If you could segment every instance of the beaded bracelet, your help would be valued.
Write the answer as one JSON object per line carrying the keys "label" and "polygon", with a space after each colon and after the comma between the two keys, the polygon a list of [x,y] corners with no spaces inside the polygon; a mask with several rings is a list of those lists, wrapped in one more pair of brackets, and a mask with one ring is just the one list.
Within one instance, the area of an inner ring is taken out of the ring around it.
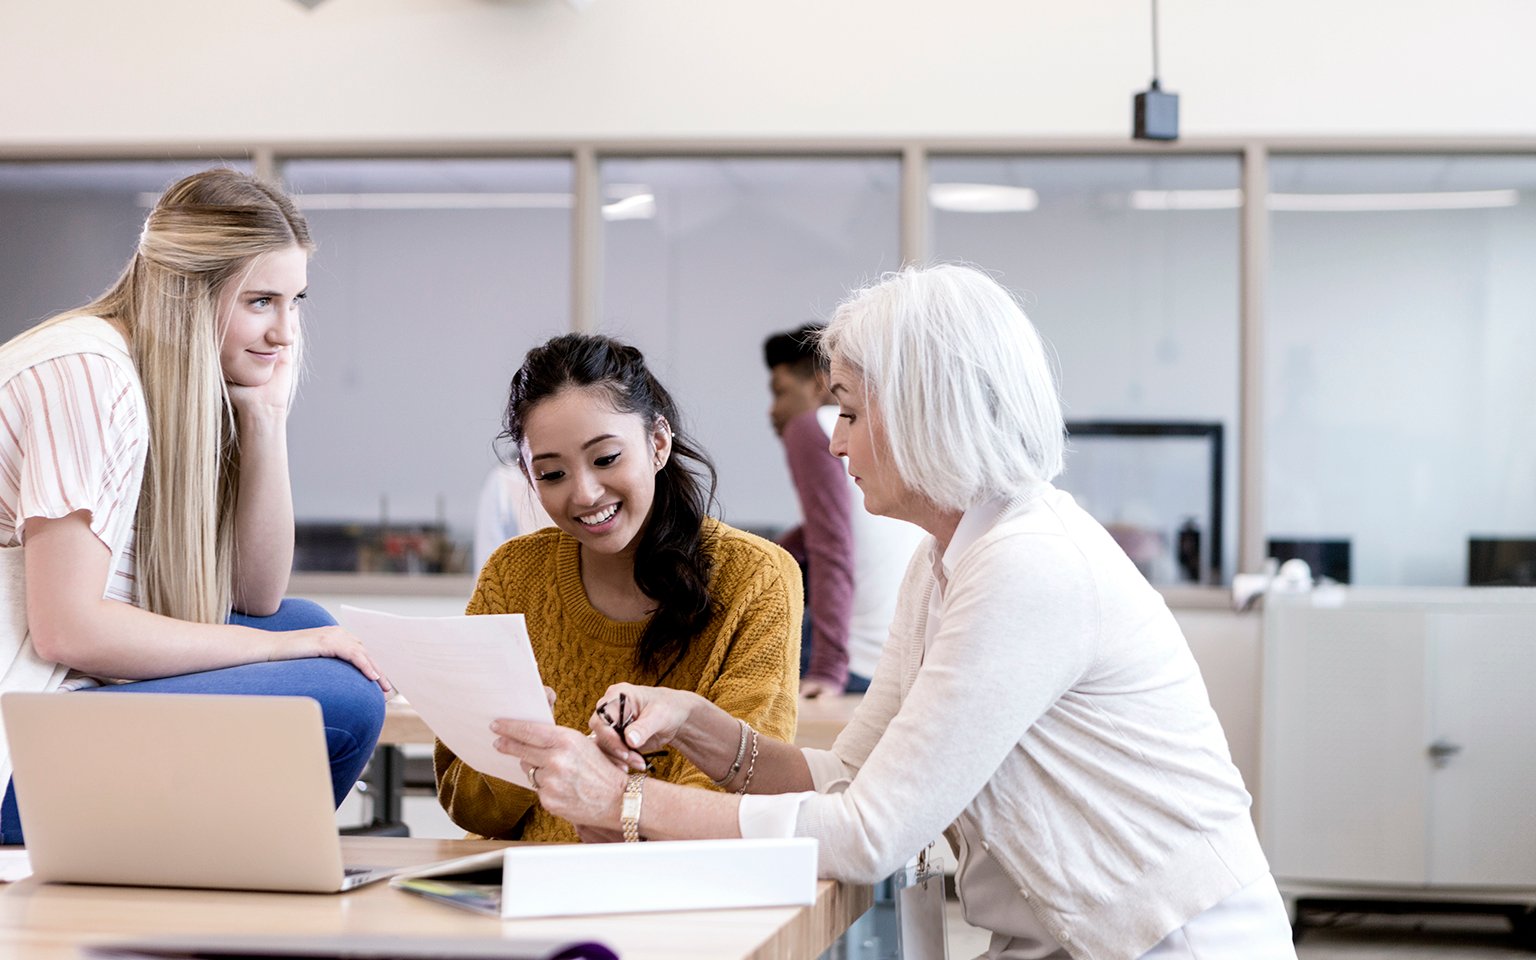
{"label": "beaded bracelet", "polygon": [[732,781],[740,769],[745,754],[747,743],[747,726],[744,720],[737,719],[740,726],[740,739],[736,757],[726,776],[718,780],[710,778],[716,787],[723,787]]}
{"label": "beaded bracelet", "polygon": [[755,763],[758,756],[758,732],[754,729],[752,732],[752,742],[751,751],[746,774],[741,788],[736,793],[744,795],[747,793],[755,768]]}

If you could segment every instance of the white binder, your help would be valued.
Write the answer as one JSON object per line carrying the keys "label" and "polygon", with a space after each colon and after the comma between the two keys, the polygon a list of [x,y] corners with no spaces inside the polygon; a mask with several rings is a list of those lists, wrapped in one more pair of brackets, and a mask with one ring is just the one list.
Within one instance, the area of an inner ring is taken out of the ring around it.
{"label": "white binder", "polygon": [[501,864],[500,915],[506,919],[601,914],[809,905],[815,901],[817,882],[817,841],[809,838],[762,840],[713,840],[591,844],[526,844],[433,865],[402,874],[391,881],[393,886],[409,889],[408,880],[428,877],[451,884],[455,878],[485,873]]}

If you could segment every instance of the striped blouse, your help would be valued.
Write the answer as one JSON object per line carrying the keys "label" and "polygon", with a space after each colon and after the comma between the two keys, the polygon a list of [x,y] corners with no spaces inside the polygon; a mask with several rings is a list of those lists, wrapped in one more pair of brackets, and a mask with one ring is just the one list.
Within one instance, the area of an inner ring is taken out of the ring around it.
{"label": "striped blouse", "polygon": [[[30,366],[0,386],[0,547],[20,546],[28,517],[58,518],[82,510],[90,514],[90,529],[116,557],[103,596],[125,602],[136,603],[133,539],[140,477],[135,474],[149,441],[141,384],[120,365],[97,353],[73,353]],[[97,332],[107,325],[93,318],[83,318]]]}

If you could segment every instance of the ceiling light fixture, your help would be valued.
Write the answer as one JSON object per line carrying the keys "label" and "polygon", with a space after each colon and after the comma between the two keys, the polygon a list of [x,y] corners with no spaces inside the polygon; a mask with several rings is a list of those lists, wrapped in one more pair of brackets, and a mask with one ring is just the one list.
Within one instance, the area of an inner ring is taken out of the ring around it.
{"label": "ceiling light fixture", "polygon": [[[453,193],[405,192],[337,192],[333,193],[298,193],[293,197],[300,210],[447,210],[470,209],[569,209],[573,202],[571,194],[560,192],[457,192]],[[148,209],[154,206],[160,195],[156,193],[140,193],[137,199],[140,207]]]}
{"label": "ceiling light fixture", "polygon": [[1494,190],[1385,193],[1271,193],[1267,204],[1270,210],[1288,212],[1385,212],[1496,208],[1516,206],[1520,203],[1520,191],[1513,189]]}
{"label": "ceiling light fixture", "polygon": [[[1269,193],[1267,199],[1267,209],[1280,212],[1386,212],[1500,208],[1516,206],[1520,203],[1520,191],[1516,189],[1495,189],[1491,190],[1378,193]],[[1134,210],[1151,211],[1213,210],[1238,208],[1243,203],[1243,191],[1238,188],[1225,189],[1133,190],[1129,197],[1129,206]]]}
{"label": "ceiling light fixture", "polygon": [[601,213],[604,220],[609,221],[652,219],[656,212],[655,195],[648,193],[631,195],[605,204],[601,207]]}
{"label": "ceiling light fixture", "polygon": [[1130,193],[1129,204],[1132,209],[1155,211],[1178,210],[1206,210],[1238,208],[1242,202],[1242,190],[1238,188],[1225,189],[1134,190]]}
{"label": "ceiling light fixture", "polygon": [[1009,212],[1026,212],[1036,210],[1039,201],[1037,192],[1031,188],[992,184],[964,183],[934,183],[929,186],[929,202],[935,209],[951,212],[982,213]]}
{"label": "ceiling light fixture", "polygon": [[1152,0],[1152,77],[1149,90],[1135,94],[1133,110],[1133,138],[1160,141],[1171,141],[1178,139],[1178,94],[1163,92],[1160,86],[1158,19],[1158,0]]}

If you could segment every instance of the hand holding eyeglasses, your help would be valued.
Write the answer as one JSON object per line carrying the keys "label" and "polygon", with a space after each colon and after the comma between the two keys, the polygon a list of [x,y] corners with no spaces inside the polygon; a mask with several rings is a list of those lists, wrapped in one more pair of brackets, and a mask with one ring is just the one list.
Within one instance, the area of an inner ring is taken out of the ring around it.
{"label": "hand holding eyeglasses", "polygon": [[701,700],[696,694],[668,688],[643,687],[623,683],[610,686],[588,722],[596,743],[616,764],[637,771],[646,769],[646,758],[672,745],[689,719],[694,701]]}

